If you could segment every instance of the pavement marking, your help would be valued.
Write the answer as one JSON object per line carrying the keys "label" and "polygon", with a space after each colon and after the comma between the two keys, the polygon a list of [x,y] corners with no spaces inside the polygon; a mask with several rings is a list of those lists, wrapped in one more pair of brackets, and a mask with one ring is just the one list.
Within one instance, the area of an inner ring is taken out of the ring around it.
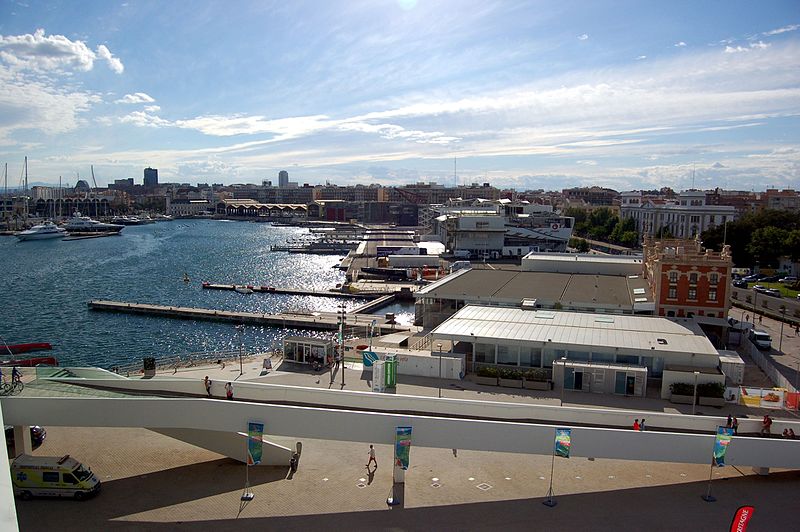
{"label": "pavement marking", "polygon": [[430,487],[434,488],[438,488],[442,485],[438,483],[434,483],[430,485],[432,486]]}
{"label": "pavement marking", "polygon": [[363,483],[358,483],[357,486],[359,489],[363,489],[367,487],[367,485]]}
{"label": "pavement marking", "polygon": [[609,475],[608,477],[609,479],[613,479],[616,477],[613,475]]}
{"label": "pavement marking", "polygon": [[492,486],[486,483],[480,483],[482,484],[478,484],[476,487],[481,490],[484,491],[488,490],[492,488]]}
{"label": "pavement marking", "polygon": [[475,479],[474,477],[470,477],[469,476],[468,481],[474,481]]}
{"label": "pavement marking", "polygon": [[547,479],[543,476],[542,476],[537,477],[541,480],[545,480]]}
{"label": "pavement marking", "polygon": [[652,478],[652,475],[648,474],[647,473],[646,478]]}
{"label": "pavement marking", "polygon": [[359,478],[358,480],[361,482],[365,482],[367,480],[364,478]]}
{"label": "pavement marking", "polygon": [[681,473],[680,475],[681,477],[685,477],[688,476],[684,473]]}
{"label": "pavement marking", "polygon": [[431,480],[434,482],[440,481],[439,480],[439,478],[435,477],[434,476]]}
{"label": "pavement marking", "polygon": [[511,479],[511,477],[505,477],[506,482],[507,481],[510,481]]}
{"label": "pavement marking", "polygon": [[[583,478],[580,476],[576,476],[575,479],[581,480]],[[541,478],[543,478],[542,476]]]}

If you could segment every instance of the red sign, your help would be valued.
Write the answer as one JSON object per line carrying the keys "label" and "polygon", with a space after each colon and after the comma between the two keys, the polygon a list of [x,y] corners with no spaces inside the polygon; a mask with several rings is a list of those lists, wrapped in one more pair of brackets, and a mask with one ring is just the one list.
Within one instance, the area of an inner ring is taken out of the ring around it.
{"label": "red sign", "polygon": [[754,512],[754,507],[750,506],[742,506],[737,511],[731,524],[730,532],[745,532],[750,519]]}

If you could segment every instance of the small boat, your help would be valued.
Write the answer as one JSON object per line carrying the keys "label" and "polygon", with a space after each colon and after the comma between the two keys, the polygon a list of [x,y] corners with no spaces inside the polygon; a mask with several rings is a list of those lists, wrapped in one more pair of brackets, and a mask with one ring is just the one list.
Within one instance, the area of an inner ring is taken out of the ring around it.
{"label": "small boat", "polygon": [[239,293],[242,294],[251,294],[253,293],[253,289],[246,286],[236,286],[234,290]]}
{"label": "small boat", "polygon": [[47,239],[64,238],[67,234],[66,230],[56,225],[50,221],[34,226],[30,229],[20,232],[15,235],[20,241],[39,240]]}
{"label": "small boat", "polygon": [[72,218],[68,221],[64,227],[66,230],[72,233],[95,233],[99,232],[116,233],[120,232],[125,227],[122,225],[105,223],[94,220],[86,216],[81,216],[81,212],[76,212]]}
{"label": "small boat", "polygon": [[51,366],[58,366],[58,360],[54,357],[30,357],[32,358],[14,359],[9,359],[0,361],[0,366],[7,367],[32,367],[44,365]]}
{"label": "small boat", "polygon": [[183,277],[183,282],[188,283],[190,282],[190,279],[187,273],[185,271]]}
{"label": "small boat", "polygon": [[0,355],[4,352],[10,352],[13,354],[19,354],[34,351],[47,350],[51,350],[52,346],[50,343],[42,342],[34,343],[13,344],[0,346]]}

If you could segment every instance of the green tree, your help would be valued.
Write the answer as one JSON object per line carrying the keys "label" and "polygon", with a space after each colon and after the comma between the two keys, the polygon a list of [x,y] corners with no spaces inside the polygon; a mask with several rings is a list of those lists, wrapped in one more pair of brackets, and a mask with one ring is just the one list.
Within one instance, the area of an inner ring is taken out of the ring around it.
{"label": "green tree", "polygon": [[[740,267],[751,267],[755,265],[754,250],[758,250],[760,263],[765,265],[764,258],[774,261],[778,256],[785,255],[800,256],[800,249],[791,233],[800,229],[800,213],[794,213],[789,211],[765,210],[758,213],[745,215],[738,220],[717,226],[704,232],[701,237],[705,246],[712,249],[721,250],[724,242],[731,246],[734,263]],[[765,247],[756,242],[754,247],[750,246],[757,230],[770,227],[779,228],[789,232],[785,237],[789,240],[780,245],[780,251],[776,254],[767,249],[767,254],[763,256],[759,252]]]}

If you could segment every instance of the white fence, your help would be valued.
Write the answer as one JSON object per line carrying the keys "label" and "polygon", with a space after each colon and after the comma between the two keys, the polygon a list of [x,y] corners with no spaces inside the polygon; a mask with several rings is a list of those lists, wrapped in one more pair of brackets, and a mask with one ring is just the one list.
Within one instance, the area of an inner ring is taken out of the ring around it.
{"label": "white fence", "polygon": [[749,355],[760,369],[773,381],[777,387],[785,388],[790,392],[798,392],[797,388],[783,375],[782,375],[769,359],[748,339],[744,343],[747,347]]}

